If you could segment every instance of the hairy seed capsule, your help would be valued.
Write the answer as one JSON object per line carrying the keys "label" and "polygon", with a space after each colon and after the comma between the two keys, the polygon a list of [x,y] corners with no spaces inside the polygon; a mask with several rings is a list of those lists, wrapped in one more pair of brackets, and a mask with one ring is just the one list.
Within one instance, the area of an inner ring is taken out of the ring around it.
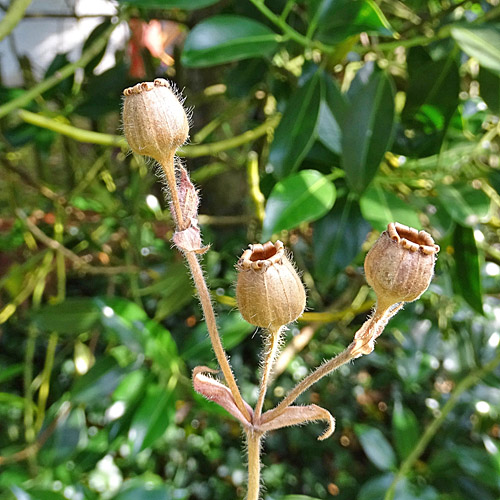
{"label": "hairy seed capsule", "polygon": [[189,125],[186,113],[180,101],[167,80],[158,78],[151,82],[143,82],[124,90],[123,119],[124,133],[131,149],[137,154],[149,156],[160,162],[166,158],[173,156],[178,148],[186,142],[189,132]]}
{"label": "hairy seed capsule", "polygon": [[427,232],[414,229],[398,223],[390,223],[386,229],[375,243],[366,256],[364,266],[367,281],[376,293],[379,307],[389,307],[395,303],[415,301],[427,289],[433,276],[436,255],[439,251],[439,247]]}
{"label": "hairy seed capsule", "polygon": [[300,278],[289,259],[285,254],[284,247],[281,241],[274,243],[268,242],[263,245],[259,244],[252,245],[242,254],[237,266],[239,272],[237,281],[236,296],[240,312],[245,320],[256,326],[269,329],[275,329],[294,321],[301,315],[304,310],[306,301],[306,293]]}

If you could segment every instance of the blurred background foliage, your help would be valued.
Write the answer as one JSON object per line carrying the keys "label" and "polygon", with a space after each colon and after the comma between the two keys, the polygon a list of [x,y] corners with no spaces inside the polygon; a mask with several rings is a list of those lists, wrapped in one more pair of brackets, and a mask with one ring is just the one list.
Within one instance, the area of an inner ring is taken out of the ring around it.
{"label": "blurred background foliage", "polygon": [[[265,499],[449,500],[500,499],[500,220],[499,216],[500,8],[497,1],[441,0],[272,0],[119,0],[115,15],[103,19],[84,44],[81,59],[72,63],[65,52],[55,54],[44,75],[37,80],[27,59],[20,54],[24,83],[20,88],[1,86],[0,201],[0,499],[222,500],[244,497],[245,472],[239,426],[227,413],[193,393],[189,372],[194,366],[215,363],[186,267],[169,242],[174,228],[152,167],[129,152],[119,131],[121,90],[138,81],[167,77],[182,89],[193,112],[191,142],[181,153],[202,193],[201,226],[211,249],[204,260],[224,339],[245,399],[256,400],[260,339],[234,308],[235,261],[247,243],[280,237],[293,252],[309,291],[309,311],[290,329],[266,406],[270,407],[313,366],[343,350],[374,302],[363,278],[362,264],[367,248],[390,220],[429,230],[441,247],[434,281],[425,296],[393,319],[371,355],[341,369],[303,396],[303,402],[321,402],[337,419],[337,433],[324,443],[316,441],[320,426],[287,429],[267,436],[264,459]],[[129,30],[127,45],[116,50],[114,66],[96,72],[113,30],[125,24]],[[14,0],[0,23],[0,38],[13,34],[29,2]]]}

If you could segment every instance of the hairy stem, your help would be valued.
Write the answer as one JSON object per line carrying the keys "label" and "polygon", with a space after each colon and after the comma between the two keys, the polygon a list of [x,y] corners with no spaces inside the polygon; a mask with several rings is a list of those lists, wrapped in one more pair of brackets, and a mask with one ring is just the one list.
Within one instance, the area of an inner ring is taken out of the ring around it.
{"label": "hairy stem", "polygon": [[[250,423],[251,419],[248,411],[245,406],[220,338],[214,311],[209,290],[205,281],[200,263],[196,254],[192,252],[183,252],[188,263],[198,294],[204,315],[213,349],[222,372],[236,404],[239,409]],[[172,202],[172,207],[178,231],[185,229],[181,206],[179,201],[178,188],[175,176],[174,165],[174,156],[167,156],[160,164],[165,174]]]}
{"label": "hairy stem", "polygon": [[500,351],[496,357],[486,364],[478,368],[470,373],[458,383],[448,400],[441,410],[439,416],[427,427],[412,451],[403,462],[395,475],[392,483],[386,493],[384,500],[393,500],[397,483],[408,473],[425,450],[427,446],[436,434],[450,412],[454,408],[458,401],[460,396],[471,387],[480,381],[482,377],[494,370],[500,363]]}
{"label": "hairy stem", "polygon": [[260,458],[260,454],[262,434],[251,430],[247,432],[248,469],[248,488],[246,500],[259,500],[260,482],[260,471],[261,467]]}
{"label": "hairy stem", "polygon": [[259,395],[254,414],[254,423],[258,423],[261,416],[270,376],[273,368],[279,346],[281,334],[283,330],[282,326],[276,329],[270,329],[269,332],[268,348],[265,357],[260,385]]}

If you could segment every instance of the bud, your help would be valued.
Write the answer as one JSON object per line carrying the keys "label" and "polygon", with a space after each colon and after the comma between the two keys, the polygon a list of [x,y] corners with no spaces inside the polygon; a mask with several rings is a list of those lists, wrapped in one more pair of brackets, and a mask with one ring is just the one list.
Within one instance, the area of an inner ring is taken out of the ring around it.
{"label": "bud", "polygon": [[242,254],[237,266],[239,272],[237,281],[236,296],[240,312],[245,320],[254,325],[269,329],[275,329],[294,321],[301,315],[304,310],[306,302],[306,293],[300,278],[293,265],[285,254],[284,247],[281,241],[274,243],[268,242],[263,245],[259,244],[252,245]]}
{"label": "bud", "polygon": [[416,300],[428,287],[433,276],[436,257],[440,247],[435,244],[430,234],[396,223],[389,223],[387,230],[383,232],[368,253],[364,264],[366,279],[377,295],[378,307],[382,309],[400,302],[410,302]]}
{"label": "bud", "polygon": [[173,157],[177,149],[186,142],[189,132],[189,125],[186,113],[180,101],[167,80],[158,78],[151,82],[143,82],[124,90],[123,119],[124,132],[130,148],[137,154],[149,156],[160,162],[166,158]]}

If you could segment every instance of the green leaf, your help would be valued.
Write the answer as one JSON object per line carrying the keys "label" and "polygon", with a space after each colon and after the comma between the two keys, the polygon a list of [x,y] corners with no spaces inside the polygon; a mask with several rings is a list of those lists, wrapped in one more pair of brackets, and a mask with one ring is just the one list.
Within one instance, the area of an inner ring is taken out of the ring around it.
{"label": "green leaf", "polygon": [[76,335],[86,332],[93,328],[100,318],[99,310],[96,306],[92,298],[78,298],[74,297],[67,299],[63,302],[53,305],[47,305],[34,312],[33,319],[35,323],[41,330],[48,331],[55,331],[61,333]]}
{"label": "green leaf", "polygon": [[[128,481],[116,496],[112,497],[112,500],[172,500],[172,497],[165,486],[152,486],[150,479],[144,479],[142,485],[137,485],[138,481],[136,477],[132,480],[134,484],[129,486],[127,483],[132,481]],[[183,496],[180,498],[187,498]]]}
{"label": "green leaf", "polygon": [[197,24],[187,37],[182,55],[182,63],[188,67],[205,67],[255,57],[261,57],[274,51],[278,45],[278,36],[266,26],[252,19],[235,15],[220,15],[212,17]]}
{"label": "green leaf", "polygon": [[172,419],[175,412],[174,398],[174,393],[166,388],[156,385],[150,385],[145,396],[133,417],[128,434],[133,453],[135,454],[147,448],[163,434]]}
{"label": "green leaf", "polygon": [[473,229],[457,224],[453,234],[453,243],[455,266],[455,283],[457,291],[475,311],[483,315],[482,290],[480,272],[479,257],[474,235]]}
{"label": "green leaf", "polygon": [[380,232],[386,229],[389,222],[399,222],[408,226],[420,229],[421,225],[417,214],[414,207],[397,197],[394,193],[384,190],[380,185],[374,184],[367,189],[360,200],[360,207],[364,218],[371,224],[373,228]]}
{"label": "green leaf", "polygon": [[401,403],[397,402],[394,407],[394,410],[392,418],[392,428],[393,440],[400,459],[403,460],[412,452],[419,438],[419,428],[418,421],[414,413],[410,409],[403,407]]}
{"label": "green leaf", "polygon": [[263,227],[262,240],[266,241],[274,234],[282,230],[287,230],[297,227],[300,223],[316,220],[328,212],[334,204],[336,197],[336,190],[334,184],[318,171],[314,170],[303,170],[280,181],[273,188],[266,204],[266,212]]}
{"label": "green leaf", "polygon": [[364,452],[372,463],[381,470],[388,470],[395,467],[396,463],[396,457],[391,445],[379,429],[362,424],[357,424],[355,427],[355,432],[359,439]]}
{"label": "green leaf", "polygon": [[314,224],[313,237],[316,275],[323,280],[332,278],[341,270],[350,264],[359,252],[367,234],[370,230],[370,226],[362,216],[359,205],[355,200],[345,198],[336,202],[334,207],[329,213]]}
{"label": "green leaf", "polygon": [[490,111],[495,114],[500,114],[500,76],[484,68],[481,68],[478,76],[478,80],[480,85],[480,95],[487,105]]}
{"label": "green leaf", "polygon": [[392,82],[384,72],[373,68],[369,62],[358,74],[358,78],[353,83],[355,90],[349,94],[350,104],[342,124],[342,164],[346,174],[346,179],[350,189],[360,194],[365,190],[375,176],[385,153],[392,143],[394,127],[394,100],[395,92]]}
{"label": "green leaf", "polygon": [[476,59],[482,67],[489,69],[495,73],[500,74],[500,24],[483,24],[476,27],[455,27],[451,29],[451,34],[462,50],[468,55]]}
{"label": "green leaf", "polygon": [[442,184],[437,186],[438,197],[442,205],[453,219],[461,225],[472,226],[476,224],[487,216],[490,208],[490,199],[482,190],[474,188],[468,184],[458,183],[448,185]]}
{"label": "green leaf", "polygon": [[284,497],[282,497],[282,500],[321,500],[315,497],[312,497],[304,495],[295,495],[291,494],[293,495],[288,495]]}
{"label": "green leaf", "polygon": [[172,9],[176,8],[186,10],[193,10],[203,8],[217,3],[221,0],[118,0],[119,3],[147,9]]}
{"label": "green leaf", "polygon": [[330,75],[323,73],[322,75],[324,83],[324,94],[321,99],[317,132],[319,141],[327,148],[336,154],[340,155],[342,150],[341,140],[342,136],[340,124],[345,116],[348,104],[346,99]]}
{"label": "green leaf", "polygon": [[315,38],[323,42],[330,44],[336,44],[351,36],[366,32],[370,34],[377,34],[390,36],[394,33],[389,23],[383,13],[375,2],[371,0],[323,0],[312,14],[318,25]]}
{"label": "green leaf", "polygon": [[275,132],[269,155],[269,164],[278,178],[282,178],[294,171],[300,164],[315,141],[318,126],[322,92],[321,72],[317,71],[307,82],[292,95],[283,114],[282,118]]}

